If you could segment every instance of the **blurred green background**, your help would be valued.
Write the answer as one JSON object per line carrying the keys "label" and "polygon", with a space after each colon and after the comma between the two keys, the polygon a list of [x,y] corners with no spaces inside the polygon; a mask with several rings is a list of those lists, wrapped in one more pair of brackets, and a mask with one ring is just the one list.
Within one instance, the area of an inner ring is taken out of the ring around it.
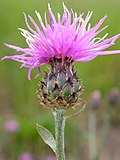
{"label": "blurred green background", "polygon": [[[19,155],[24,152],[30,152],[35,156],[34,160],[41,159],[41,157],[47,154],[52,154],[51,150],[47,147],[46,147],[37,133],[35,126],[36,123],[39,123],[50,129],[53,134],[54,132],[54,127],[52,115],[50,111],[41,107],[38,103],[38,101],[35,94],[38,87],[38,82],[44,75],[43,71],[48,70],[46,66],[41,67],[42,72],[40,77],[36,79],[34,78],[37,72],[35,69],[32,73],[32,79],[30,82],[27,78],[27,69],[25,68],[19,69],[20,64],[14,61],[9,60],[5,60],[0,63],[0,155],[0,160],[14,160],[18,159]],[[6,55],[12,55],[16,54],[16,52],[4,46],[4,43],[14,44],[22,47],[26,47],[25,39],[22,36],[17,28],[23,28],[27,29],[24,21],[23,12],[32,16],[36,21],[35,10],[39,11],[43,17],[44,12],[47,11],[47,6],[48,2],[50,3],[55,16],[58,12],[62,13],[62,1],[58,0],[14,0],[0,0],[0,58]],[[75,63],[75,65],[79,75],[83,82],[85,89],[83,99],[87,100],[91,92],[95,90],[100,90],[104,99],[106,100],[106,97],[111,88],[116,87],[120,90],[120,55],[112,55],[108,56],[102,56],[95,59],[89,62],[83,63]],[[110,26],[102,33],[109,32],[108,38],[116,34],[120,33],[120,10],[119,8],[120,4],[120,0],[73,0],[64,0],[65,3],[69,9],[71,8],[78,13],[85,12],[87,15],[88,10],[93,11],[93,15],[90,21],[93,27],[104,15],[108,16],[107,20],[104,22],[103,26],[108,25]],[[78,151],[74,148],[78,145],[80,148],[80,143],[82,143],[84,138],[81,132],[80,126],[83,125],[84,127],[82,120],[86,121],[87,108],[84,113],[80,118],[76,118],[71,120],[67,123],[66,132],[66,140],[68,156],[69,158],[73,153],[73,157],[77,154],[80,156]],[[4,122],[11,119],[15,119],[19,122],[20,130],[17,134],[13,136],[4,132]],[[109,49],[120,49],[120,39],[116,41],[116,45],[113,46]],[[117,114],[115,114],[116,119],[120,122],[120,109],[116,109]],[[70,132],[72,128],[73,133]],[[77,123],[79,119],[79,123],[75,124]],[[73,151],[71,154],[71,149]],[[70,136],[69,131],[71,134]]]}

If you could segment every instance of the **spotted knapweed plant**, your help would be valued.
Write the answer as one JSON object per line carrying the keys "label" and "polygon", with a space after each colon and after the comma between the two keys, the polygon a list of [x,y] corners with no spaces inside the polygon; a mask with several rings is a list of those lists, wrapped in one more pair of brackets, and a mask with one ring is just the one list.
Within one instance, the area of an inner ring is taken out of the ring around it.
{"label": "spotted knapweed plant", "polygon": [[53,13],[49,5],[48,4],[49,20],[49,24],[47,19],[46,12],[44,15],[44,23],[39,13],[40,12],[35,11],[37,18],[38,18],[40,27],[39,27],[30,15],[28,17],[34,27],[34,29],[30,27],[26,15],[24,14],[26,24],[29,31],[24,29],[20,28],[21,34],[25,37],[28,47],[24,48],[19,47],[8,44],[5,45],[8,47],[14,49],[19,52],[24,52],[21,55],[7,56],[1,59],[11,59],[22,63],[21,67],[28,67],[28,79],[31,80],[31,72],[34,68],[38,68],[38,77],[40,74],[40,66],[46,64],[50,64],[50,69],[49,73],[46,73],[37,92],[37,95],[41,103],[52,111],[55,119],[55,140],[51,133],[45,128],[37,124],[37,129],[45,143],[49,145],[55,153],[58,160],[65,160],[64,145],[64,130],[66,117],[65,114],[68,109],[75,107],[80,102],[79,98],[81,94],[82,90],[82,85],[76,73],[73,63],[76,62],[84,62],[89,61],[101,55],[115,54],[119,54],[120,50],[104,51],[107,48],[113,45],[116,39],[120,38],[120,34],[115,35],[111,38],[106,38],[108,34],[106,34],[102,37],[98,37],[96,36],[108,27],[106,26],[100,29],[99,29],[102,24],[107,17],[105,16],[92,28],[89,21],[93,13],[89,11],[85,17],[83,13],[78,15],[72,9],[69,11],[63,2],[63,12],[62,16],[58,13],[56,18]]}

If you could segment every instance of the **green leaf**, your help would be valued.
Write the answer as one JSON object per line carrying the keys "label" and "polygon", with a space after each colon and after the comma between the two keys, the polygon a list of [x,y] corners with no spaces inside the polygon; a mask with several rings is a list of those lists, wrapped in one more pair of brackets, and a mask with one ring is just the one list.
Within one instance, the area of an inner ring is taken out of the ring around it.
{"label": "green leaf", "polygon": [[40,125],[36,124],[37,128],[37,130],[39,134],[43,140],[47,145],[49,145],[50,148],[55,152],[56,152],[56,143],[54,138],[50,131]]}

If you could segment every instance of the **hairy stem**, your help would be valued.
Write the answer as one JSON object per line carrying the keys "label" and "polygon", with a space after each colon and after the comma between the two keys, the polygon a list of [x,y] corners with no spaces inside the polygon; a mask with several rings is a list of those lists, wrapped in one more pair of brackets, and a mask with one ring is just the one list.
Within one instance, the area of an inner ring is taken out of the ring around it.
{"label": "hairy stem", "polygon": [[57,160],[65,160],[64,144],[64,134],[65,122],[64,111],[62,110],[57,110],[54,112],[55,124],[55,132],[56,146],[56,154]]}

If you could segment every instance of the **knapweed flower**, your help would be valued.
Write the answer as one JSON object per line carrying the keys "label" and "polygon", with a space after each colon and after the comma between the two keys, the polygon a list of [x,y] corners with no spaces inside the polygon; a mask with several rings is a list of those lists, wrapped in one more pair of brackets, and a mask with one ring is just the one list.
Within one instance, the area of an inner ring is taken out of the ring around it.
{"label": "knapweed flower", "polygon": [[19,125],[17,121],[15,120],[8,120],[10,121],[6,121],[4,127],[5,131],[11,133],[15,133],[19,131]]}
{"label": "knapweed flower", "polygon": [[33,160],[32,156],[29,152],[25,152],[21,154],[18,158],[18,160]]}
{"label": "knapweed flower", "polygon": [[26,15],[24,14],[27,27],[28,27],[29,31],[19,28],[19,31],[20,29],[22,35],[26,38],[26,41],[29,47],[25,48],[17,47],[12,45],[6,44],[8,47],[14,49],[19,52],[23,52],[25,54],[10,56],[6,56],[2,59],[6,59],[6,58],[14,60],[22,63],[21,67],[25,67],[29,68],[28,75],[29,80],[32,69],[37,68],[40,74],[40,66],[44,64],[49,64],[51,58],[62,58],[63,63],[65,58],[65,57],[69,57],[75,62],[84,62],[89,61],[95,58],[100,55],[102,55],[115,54],[120,53],[120,50],[109,51],[105,51],[103,50],[113,45],[116,39],[120,37],[120,34],[113,36],[115,37],[105,39],[109,33],[105,34],[102,38],[97,37],[98,34],[108,27],[109,26],[106,26],[101,29],[99,29],[102,24],[107,17],[108,16],[104,16],[94,27],[91,27],[89,21],[92,15],[92,12],[88,12],[87,16],[83,19],[83,14],[80,14],[78,17],[76,12],[74,13],[71,8],[70,12],[63,3],[64,12],[62,16],[62,18],[58,12],[57,19],[57,21],[52,11],[51,10],[50,5],[48,5],[50,24],[48,24],[46,16],[46,12],[44,16],[45,18],[45,25],[43,22],[39,13],[35,11],[40,24],[40,28],[34,21],[31,16],[28,16],[28,17],[32,23],[35,29],[34,31],[30,26],[29,26]]}
{"label": "knapweed flower", "polygon": [[[10,56],[6,56],[2,59],[11,59],[22,63],[21,67],[28,67],[28,79],[30,79],[31,72],[34,68],[38,68],[38,76],[40,73],[40,66],[44,64],[48,64],[52,67],[50,73],[45,75],[45,79],[43,80],[41,89],[43,94],[43,98],[47,101],[46,102],[43,100],[45,104],[51,105],[56,103],[56,101],[59,103],[63,102],[63,96],[65,100],[65,106],[73,103],[77,101],[79,93],[81,89],[81,85],[79,85],[77,75],[76,77],[76,72],[73,68],[72,63],[75,62],[84,62],[89,61],[95,58],[100,55],[116,54],[120,53],[120,50],[104,51],[107,48],[113,45],[116,39],[120,38],[120,34],[115,35],[111,38],[106,38],[108,34],[105,34],[102,38],[96,36],[108,27],[107,26],[103,27],[104,28],[99,29],[102,24],[107,17],[108,16],[104,16],[95,26],[91,27],[89,21],[93,13],[89,11],[85,18],[83,13],[78,15],[72,9],[69,11],[63,2],[63,8],[64,12],[63,12],[62,16],[58,13],[56,19],[55,17],[49,5],[48,4],[49,20],[49,24],[46,16],[46,12],[44,16],[44,23],[39,13],[40,12],[35,11],[40,24],[38,26],[31,16],[27,16],[32,23],[35,29],[32,29],[28,23],[26,15],[24,14],[26,24],[29,31],[19,28],[22,34],[26,39],[28,46],[27,48],[23,48],[7,44],[5,45],[10,48],[14,49],[19,52],[23,52],[23,54],[19,55]],[[52,102],[51,98],[57,100]]]}

